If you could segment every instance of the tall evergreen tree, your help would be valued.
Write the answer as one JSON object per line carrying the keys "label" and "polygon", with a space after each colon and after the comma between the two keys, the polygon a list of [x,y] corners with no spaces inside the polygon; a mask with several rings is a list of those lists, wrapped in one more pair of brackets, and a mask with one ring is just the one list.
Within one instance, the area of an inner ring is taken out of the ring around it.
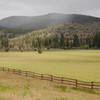
{"label": "tall evergreen tree", "polygon": [[75,47],[79,47],[80,45],[78,36],[75,34],[74,36],[73,43],[74,48]]}
{"label": "tall evergreen tree", "polygon": [[1,45],[3,49],[4,47],[5,51],[7,51],[9,50],[9,41],[7,37],[5,36],[3,36],[1,40]]}
{"label": "tall evergreen tree", "polygon": [[100,48],[100,32],[96,33],[96,35],[94,37],[93,41],[93,45],[98,48]]}
{"label": "tall evergreen tree", "polygon": [[37,39],[37,43],[38,53],[40,53],[41,55],[42,51],[42,40],[39,36]]}
{"label": "tall evergreen tree", "polygon": [[61,34],[60,41],[60,48],[63,48],[64,50],[65,46],[65,41],[64,34]]}

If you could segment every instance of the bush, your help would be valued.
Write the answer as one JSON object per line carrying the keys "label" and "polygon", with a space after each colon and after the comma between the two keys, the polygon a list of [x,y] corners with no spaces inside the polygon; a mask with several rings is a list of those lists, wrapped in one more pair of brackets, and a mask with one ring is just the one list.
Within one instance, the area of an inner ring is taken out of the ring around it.
{"label": "bush", "polygon": [[9,50],[9,48],[5,48],[5,51],[8,52]]}
{"label": "bush", "polygon": [[37,48],[34,48],[34,51],[37,51]]}
{"label": "bush", "polygon": [[80,49],[89,49],[89,45],[82,45],[84,46],[80,46]]}
{"label": "bush", "polygon": [[38,51],[39,54],[42,54],[42,49],[39,48]]}

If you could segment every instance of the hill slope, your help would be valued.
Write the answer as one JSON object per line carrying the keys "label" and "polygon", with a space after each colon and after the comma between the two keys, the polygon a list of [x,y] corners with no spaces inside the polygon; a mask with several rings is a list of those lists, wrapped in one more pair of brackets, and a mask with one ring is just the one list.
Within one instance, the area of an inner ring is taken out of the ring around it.
{"label": "hill slope", "polygon": [[[77,35],[79,38],[80,45],[85,45],[87,44],[88,45],[91,41],[92,43],[93,37],[94,36],[96,32],[100,32],[100,23],[96,24],[98,23],[88,24],[83,24],[85,25],[75,23],[71,24],[67,23],[69,24],[64,24],[56,26],[47,27],[47,28],[31,32],[25,35],[23,35],[21,36],[10,40],[11,47],[18,49],[18,50],[22,48],[23,50],[27,49],[25,50],[34,50],[32,49],[37,48],[38,39],[37,39],[38,37],[42,39],[41,42],[44,47],[49,48],[59,48],[59,46],[64,44],[66,48],[67,47],[68,47],[72,45],[74,41],[74,35]],[[61,38],[63,34],[63,39],[62,41]],[[59,44],[62,42],[61,41],[65,43]]]}
{"label": "hill slope", "polygon": [[29,29],[34,29],[32,30],[36,29],[39,29],[44,28],[48,26],[57,25],[67,23],[82,23],[80,24],[89,23],[96,22],[100,22],[100,18],[93,17],[84,15],[70,14],[64,14],[52,13],[50,14],[39,16],[30,17],[26,16],[14,16],[5,18],[1,20],[0,21],[0,26],[6,27],[7,28],[22,29],[26,30]]}

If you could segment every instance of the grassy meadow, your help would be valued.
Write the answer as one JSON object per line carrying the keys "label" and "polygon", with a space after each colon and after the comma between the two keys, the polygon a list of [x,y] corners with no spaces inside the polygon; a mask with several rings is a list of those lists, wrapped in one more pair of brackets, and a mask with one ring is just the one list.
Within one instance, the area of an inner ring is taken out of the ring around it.
{"label": "grassy meadow", "polygon": [[39,73],[50,74],[72,78],[83,80],[90,81],[100,81],[100,50],[66,50],[64,51],[46,51],[41,54],[39,54],[36,52],[3,52],[0,53],[0,67],[5,67],[16,68],[18,69],[31,71]]}

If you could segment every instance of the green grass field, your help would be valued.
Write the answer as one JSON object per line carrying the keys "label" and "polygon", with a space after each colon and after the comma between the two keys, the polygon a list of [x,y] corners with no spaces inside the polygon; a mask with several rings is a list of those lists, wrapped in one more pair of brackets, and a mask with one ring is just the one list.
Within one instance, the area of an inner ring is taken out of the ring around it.
{"label": "green grass field", "polygon": [[7,52],[9,53],[1,52],[0,55],[0,66],[3,67],[17,68],[19,69],[31,71],[39,73],[50,74],[72,78],[83,80],[92,81],[100,81],[100,50],[68,50],[64,51],[53,51],[43,52],[43,54],[39,54],[36,52]]}

